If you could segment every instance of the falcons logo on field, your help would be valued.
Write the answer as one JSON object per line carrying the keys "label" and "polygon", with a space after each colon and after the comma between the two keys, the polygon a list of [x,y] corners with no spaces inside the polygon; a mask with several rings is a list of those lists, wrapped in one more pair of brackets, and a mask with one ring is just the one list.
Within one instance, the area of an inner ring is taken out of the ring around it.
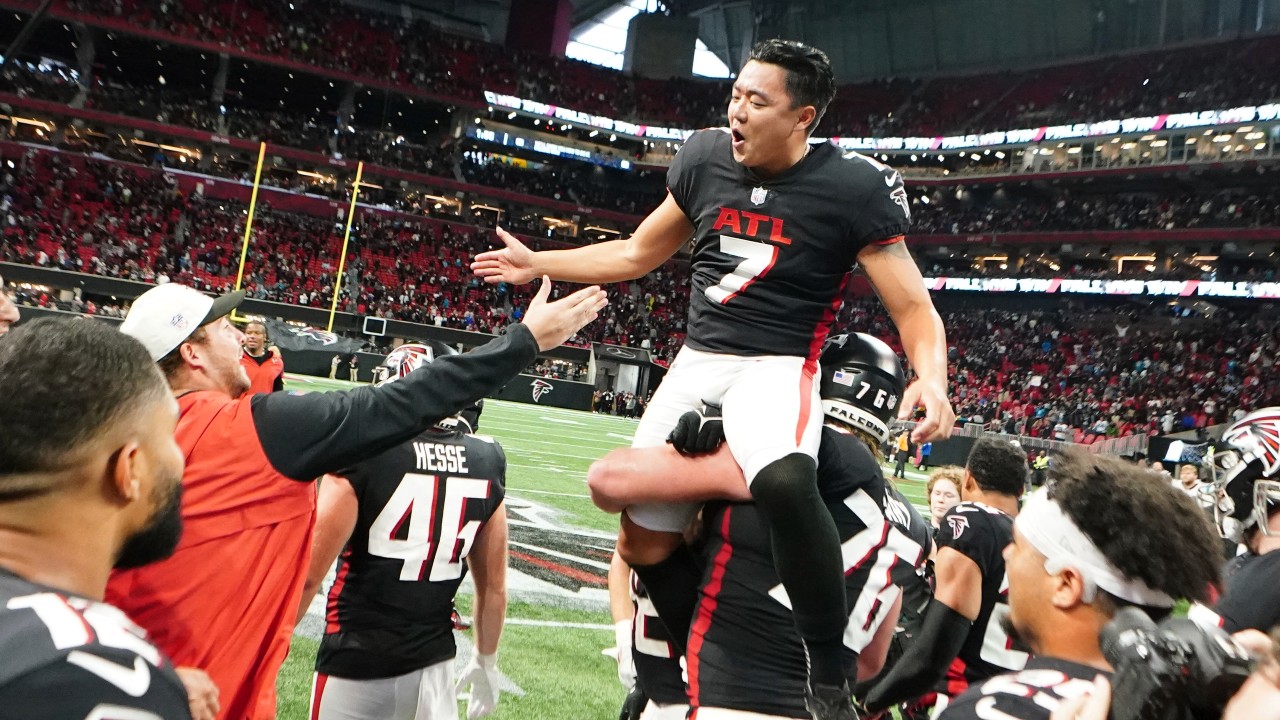
{"label": "falcons logo on field", "polygon": [[542,380],[535,380],[531,383],[532,393],[532,397],[535,403],[538,402],[543,395],[554,390],[554,386]]}
{"label": "falcons logo on field", "polygon": [[1222,438],[1223,442],[1239,450],[1246,460],[1256,460],[1262,463],[1263,474],[1268,477],[1274,476],[1280,469],[1280,411],[1270,408],[1249,415],[1225,431]]}
{"label": "falcons logo on field", "polygon": [[968,527],[968,519],[964,516],[954,515],[947,518],[953,534],[953,539],[958,539]]}

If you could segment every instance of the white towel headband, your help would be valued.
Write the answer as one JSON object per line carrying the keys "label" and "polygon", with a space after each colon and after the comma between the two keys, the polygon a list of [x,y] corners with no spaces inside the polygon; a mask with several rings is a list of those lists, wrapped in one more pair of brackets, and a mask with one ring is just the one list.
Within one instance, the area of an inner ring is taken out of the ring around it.
{"label": "white towel headband", "polygon": [[1095,545],[1047,494],[1047,488],[1041,488],[1028,497],[1015,522],[1020,534],[1038,551],[1046,557],[1045,569],[1052,575],[1068,567],[1076,569],[1085,581],[1084,601],[1091,603],[1096,595],[1096,588],[1101,588],[1121,599],[1141,605],[1155,607],[1172,607],[1175,601],[1167,594],[1150,587],[1140,579],[1126,577],[1102,553]]}

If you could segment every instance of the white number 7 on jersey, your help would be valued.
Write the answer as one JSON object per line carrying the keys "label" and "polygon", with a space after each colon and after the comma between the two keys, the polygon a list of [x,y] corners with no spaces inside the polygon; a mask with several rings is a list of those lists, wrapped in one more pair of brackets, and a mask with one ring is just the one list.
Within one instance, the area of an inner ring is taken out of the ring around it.
{"label": "white number 7 on jersey", "polygon": [[745,258],[734,269],[721,278],[718,284],[705,290],[705,295],[714,302],[724,304],[742,292],[753,282],[768,273],[776,261],[778,250],[777,246],[727,235],[720,235],[720,252],[736,257]]}

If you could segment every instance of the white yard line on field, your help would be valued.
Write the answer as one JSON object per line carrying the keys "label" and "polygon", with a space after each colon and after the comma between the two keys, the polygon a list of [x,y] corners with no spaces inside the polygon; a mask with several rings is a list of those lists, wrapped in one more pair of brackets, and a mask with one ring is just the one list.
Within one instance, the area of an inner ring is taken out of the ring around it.
{"label": "white yard line on field", "polygon": [[525,493],[536,493],[536,494],[575,498],[586,499],[590,499],[590,495],[557,492],[520,488],[508,487],[508,494],[512,494],[519,495]]}

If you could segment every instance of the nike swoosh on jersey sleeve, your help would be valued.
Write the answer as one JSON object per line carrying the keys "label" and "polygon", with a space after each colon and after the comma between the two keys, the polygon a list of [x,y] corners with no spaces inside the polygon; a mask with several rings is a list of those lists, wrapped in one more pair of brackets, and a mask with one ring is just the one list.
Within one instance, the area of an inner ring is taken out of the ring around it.
{"label": "nike swoosh on jersey sleeve", "polygon": [[132,668],[117,663],[87,652],[77,650],[69,653],[66,658],[67,662],[90,672],[113,685],[129,696],[137,698],[146,694],[151,684],[151,672],[149,664],[139,656],[135,656]]}

